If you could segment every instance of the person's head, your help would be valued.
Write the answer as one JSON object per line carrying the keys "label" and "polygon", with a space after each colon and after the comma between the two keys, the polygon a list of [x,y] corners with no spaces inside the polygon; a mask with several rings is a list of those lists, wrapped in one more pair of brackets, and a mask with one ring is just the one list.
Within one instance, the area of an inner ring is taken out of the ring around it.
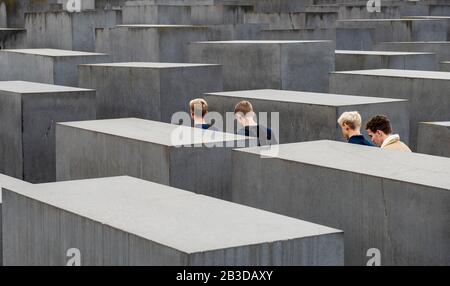
{"label": "person's head", "polygon": [[380,146],[381,146],[386,138],[392,133],[392,129],[391,124],[389,120],[386,116],[381,115],[377,115],[370,119],[367,123],[365,128],[371,140],[375,145]]}
{"label": "person's head", "polygon": [[361,122],[361,118],[360,114],[356,111],[349,111],[351,112],[346,112],[342,113],[337,122],[341,128],[343,136],[346,140],[347,140],[354,135],[358,135],[360,134]]}
{"label": "person's head", "polygon": [[252,105],[252,104],[248,101],[243,100],[236,104],[234,111],[235,117],[241,125],[245,126],[254,124],[255,123],[254,118],[254,113]]}
{"label": "person's head", "polygon": [[199,98],[191,100],[189,104],[191,117],[194,121],[194,123],[201,124],[203,124],[205,115],[208,113],[208,106],[207,102],[203,99],[202,98]]}

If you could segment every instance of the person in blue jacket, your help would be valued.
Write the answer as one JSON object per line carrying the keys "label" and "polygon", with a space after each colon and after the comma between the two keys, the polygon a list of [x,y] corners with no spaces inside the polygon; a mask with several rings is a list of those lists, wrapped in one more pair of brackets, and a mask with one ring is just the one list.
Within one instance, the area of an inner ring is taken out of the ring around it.
{"label": "person in blue jacket", "polygon": [[339,118],[337,122],[341,128],[343,136],[348,142],[348,143],[369,146],[375,146],[362,135],[360,131],[362,122],[361,115],[356,111],[351,111],[349,112],[344,112]]}

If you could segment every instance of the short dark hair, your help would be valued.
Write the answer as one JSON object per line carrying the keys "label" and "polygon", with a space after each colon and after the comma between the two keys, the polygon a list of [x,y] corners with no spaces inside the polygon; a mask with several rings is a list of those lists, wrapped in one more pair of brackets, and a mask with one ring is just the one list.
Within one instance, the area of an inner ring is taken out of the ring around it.
{"label": "short dark hair", "polygon": [[375,133],[378,129],[386,134],[390,134],[392,133],[392,129],[390,121],[386,116],[381,115],[377,115],[372,118],[367,122],[365,130],[369,130]]}

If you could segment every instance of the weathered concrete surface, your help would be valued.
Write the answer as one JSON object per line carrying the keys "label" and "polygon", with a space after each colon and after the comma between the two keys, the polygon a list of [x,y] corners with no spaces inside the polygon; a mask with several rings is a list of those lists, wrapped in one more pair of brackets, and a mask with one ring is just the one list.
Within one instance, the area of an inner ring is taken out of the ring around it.
{"label": "weathered concrete surface", "polygon": [[446,16],[407,16],[402,18],[409,19],[426,19],[443,20],[447,22],[447,40],[449,40],[450,42],[450,15]]}
{"label": "weathered concrete surface", "polygon": [[305,7],[309,5],[313,5],[316,4],[314,0],[292,1],[293,0],[258,0],[254,2],[256,12],[270,13],[271,12],[279,13],[284,12],[299,12],[304,11]]}
{"label": "weathered concrete surface", "polygon": [[340,50],[372,50],[375,43],[381,42],[404,41],[445,41],[447,38],[447,23],[445,20],[433,19],[355,19],[351,20],[340,20],[336,22],[336,47]]}
{"label": "weathered concrete surface", "polygon": [[187,46],[189,42],[202,41],[207,39],[207,26],[175,25],[155,25],[145,24],[143,25],[119,25],[113,28],[96,29],[96,51],[110,54],[114,62],[123,61],[138,61],[161,62],[187,62]]}
{"label": "weathered concrete surface", "polygon": [[440,65],[440,70],[444,72],[450,72],[450,61],[444,61],[446,62],[441,62]]}
{"label": "weathered concrete surface", "polygon": [[[58,124],[56,135],[57,181],[121,175],[128,175],[163,184],[181,188],[198,193],[226,199],[230,199],[231,167],[231,148],[244,145],[249,138],[232,134],[158,122],[132,118],[125,119],[101,120]],[[195,145],[200,147],[191,147]]]}
{"label": "weathered concrete surface", "polygon": [[285,89],[322,92],[328,90],[329,72],[334,71],[334,43],[330,41],[212,41],[208,42],[196,42],[189,45],[189,62],[222,64],[223,68],[223,76],[224,90],[242,90],[268,88],[277,89]]}
{"label": "weathered concrete surface", "polygon": [[418,145],[417,152],[422,153],[439,156],[450,157],[450,121],[444,122],[422,122],[419,124],[418,139]]}
{"label": "weathered concrete surface", "polygon": [[55,154],[55,122],[95,119],[95,91],[91,90],[19,81],[0,81],[0,173],[34,183],[55,181],[56,177]]}
{"label": "weathered concrete surface", "polygon": [[56,4],[58,0],[16,0],[12,1],[8,0],[0,0],[0,8],[3,8],[6,13],[6,26],[2,27],[19,28],[24,28],[24,16],[25,12],[48,11],[52,5]]}
{"label": "weathered concrete surface", "polygon": [[293,13],[244,13],[244,22],[249,23],[265,23],[269,24],[269,29],[318,29],[333,28],[338,17],[337,13],[321,12],[297,12]]}
{"label": "weathered concrete surface", "polygon": [[331,141],[315,141],[279,145],[279,154],[273,159],[261,159],[258,147],[233,150],[233,201],[239,203],[341,229],[345,232],[345,265],[366,265],[370,258],[366,256],[368,249],[375,248],[379,249],[381,256],[381,265],[450,265],[450,259],[450,230],[449,226],[450,208],[450,159],[419,154],[384,150],[377,148]]}
{"label": "weathered concrete surface", "polygon": [[28,183],[11,177],[0,174],[0,266],[3,266],[3,249],[2,244],[3,246],[2,231],[2,194],[1,190],[2,188],[11,189],[16,189],[16,187],[24,185],[28,186],[32,185]]}
{"label": "weathered concrete surface", "polygon": [[[337,119],[344,111],[359,110],[364,122],[376,114],[384,114],[390,117],[395,131],[401,135],[402,139],[408,142],[409,134],[409,107],[407,102],[403,100],[330,94],[275,90],[251,90],[249,91],[240,91],[216,93],[209,93],[204,96],[208,103],[210,110],[216,111],[225,116],[226,112],[233,112],[235,104],[242,100],[249,100],[252,104],[255,112],[279,113],[279,126],[270,126],[279,129],[279,143],[301,142],[322,139],[343,140],[341,130],[337,123]],[[270,125],[271,120],[269,118],[267,124],[263,125]]]}
{"label": "weathered concrete surface", "polygon": [[95,28],[102,28],[113,27],[122,22],[122,18],[121,11],[113,10],[99,10],[95,11],[86,11],[74,13],[63,11],[46,12],[26,13],[25,18],[25,25],[27,32],[27,48],[49,48],[70,50],[91,52],[95,51]]}
{"label": "weathered concrete surface", "polygon": [[[192,193],[158,184],[129,177],[108,178],[37,185],[33,189],[27,187],[3,189],[4,206],[5,251],[4,255],[5,265],[66,265],[69,258],[65,255],[69,248],[78,248],[81,253],[81,265],[157,265],[212,266],[217,265],[232,266],[317,265],[343,265],[343,233],[339,230]],[[22,235],[29,232],[33,235]]]}
{"label": "weathered concrete surface", "polygon": [[260,36],[260,40],[327,40],[336,41],[336,33],[335,29],[276,29],[278,30],[270,29],[262,29]]}
{"label": "weathered concrete surface", "polygon": [[110,58],[104,54],[52,49],[13,49],[9,50],[0,50],[0,80],[22,80],[36,82],[62,85],[69,86],[77,86],[78,82],[77,67],[78,64],[94,63],[107,62]]}
{"label": "weathered concrete surface", "polygon": [[27,33],[25,29],[11,28],[0,28],[0,49],[1,49],[24,48],[26,44],[26,33]]}
{"label": "weathered concrete surface", "polygon": [[436,55],[432,53],[408,52],[376,51],[366,51],[344,50],[336,50],[335,54],[336,64],[335,62],[336,71],[373,69],[396,69],[419,70],[424,70],[435,71],[438,69],[438,65]]}
{"label": "weathered concrete surface", "polygon": [[79,86],[96,90],[96,97],[97,119],[104,119],[126,117],[135,117],[166,122],[170,124],[172,115],[176,112],[181,111],[189,112],[188,107],[189,101],[200,96],[206,92],[223,91],[222,76],[222,69],[220,65],[198,64],[154,63],[129,62],[127,63],[116,63],[85,65],[79,65]]}
{"label": "weathered concrete surface", "polygon": [[413,150],[416,150],[417,142],[418,123],[425,121],[442,121],[447,119],[450,108],[450,97],[444,91],[450,90],[450,73],[442,72],[403,70],[385,69],[369,70],[338,72],[332,73],[330,77],[330,92],[334,93],[367,96],[408,99],[410,103],[410,144]]}
{"label": "weathered concrete surface", "polygon": [[450,42],[446,41],[440,41],[436,42],[429,41],[431,42],[384,42],[376,44],[374,47],[375,50],[386,51],[393,51],[416,52],[428,52],[435,53],[437,57],[438,62],[443,61],[450,60]]}
{"label": "weathered concrete surface", "polygon": [[[130,3],[122,7],[122,18],[123,24],[176,24],[187,25],[192,24],[191,17],[191,6],[167,5],[159,5],[149,4],[137,5],[133,5],[132,6],[133,2],[128,2]],[[209,5],[204,7],[210,7]]]}
{"label": "weathered concrete surface", "polygon": [[253,6],[251,5],[245,6],[247,5],[198,5],[194,6],[191,6],[191,16],[192,24],[203,25],[216,25],[237,24],[241,24],[245,23],[245,19],[246,13],[253,12]]}

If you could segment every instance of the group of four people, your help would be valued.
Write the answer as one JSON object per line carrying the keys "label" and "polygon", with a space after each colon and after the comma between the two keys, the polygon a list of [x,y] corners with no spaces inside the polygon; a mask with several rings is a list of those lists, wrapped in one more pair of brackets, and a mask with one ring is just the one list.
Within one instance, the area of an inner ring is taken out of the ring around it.
{"label": "group of four people", "polygon": [[[408,152],[411,152],[408,146],[401,141],[399,134],[392,134],[392,127],[390,121],[386,116],[380,115],[375,116],[368,121],[365,128],[371,140],[369,142],[361,133],[362,120],[360,114],[355,110],[350,112],[345,112],[338,118],[338,123],[341,128],[343,136],[350,143],[371,146],[377,146],[386,149]],[[235,118],[241,127],[237,130],[236,134],[254,137],[258,139],[258,146],[278,144],[271,129],[257,123],[256,116],[253,110],[252,104],[248,101],[243,100],[237,103],[234,110]],[[208,104],[203,98],[198,98],[190,101],[189,105],[191,117],[195,127],[217,131],[218,129],[206,122],[205,117],[208,112]]]}

